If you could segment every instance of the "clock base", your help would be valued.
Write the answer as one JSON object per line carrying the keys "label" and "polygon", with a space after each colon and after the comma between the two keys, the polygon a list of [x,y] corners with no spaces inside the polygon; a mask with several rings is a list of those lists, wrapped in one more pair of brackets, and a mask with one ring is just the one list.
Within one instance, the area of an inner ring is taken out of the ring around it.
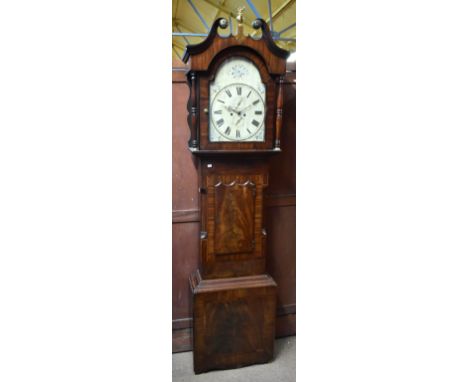
{"label": "clock base", "polygon": [[196,374],[216,369],[227,369],[268,362],[273,359],[276,311],[276,282],[267,274],[251,276],[215,279],[203,279],[198,270],[190,276],[189,281],[192,293],[193,311],[193,344],[194,370]]}

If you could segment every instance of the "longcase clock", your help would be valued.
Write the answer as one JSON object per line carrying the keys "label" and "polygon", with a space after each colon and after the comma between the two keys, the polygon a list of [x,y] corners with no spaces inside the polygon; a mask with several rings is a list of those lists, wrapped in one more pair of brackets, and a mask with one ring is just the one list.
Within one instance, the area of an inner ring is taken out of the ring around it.
{"label": "longcase clock", "polygon": [[264,190],[268,185],[268,157],[281,152],[282,105],[283,80],[288,52],[278,47],[272,39],[267,24],[259,18],[251,25],[262,32],[259,38],[244,35],[241,12],[238,17],[237,35],[218,36],[218,28],[227,28],[227,20],[222,18],[215,21],[206,40],[199,44],[188,46],[183,59],[188,65],[187,77],[190,93],[187,108],[190,131],[189,148],[194,156],[198,170],[201,220],[199,245],[200,257],[199,268],[188,278],[192,294],[194,367],[195,373],[272,361],[275,332],[276,302],[276,283],[266,272],[267,251],[263,207]]}

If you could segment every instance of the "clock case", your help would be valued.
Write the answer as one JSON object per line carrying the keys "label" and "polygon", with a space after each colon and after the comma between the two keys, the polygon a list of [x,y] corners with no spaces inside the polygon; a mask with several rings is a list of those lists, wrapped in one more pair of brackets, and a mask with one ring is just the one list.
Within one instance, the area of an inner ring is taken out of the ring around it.
{"label": "clock case", "polygon": [[[188,65],[187,77],[190,93],[187,106],[190,135],[188,146],[194,157],[194,162],[198,169],[200,214],[199,267],[189,278],[192,299],[193,323],[193,346],[194,370],[196,374],[214,369],[224,369],[271,361],[274,354],[275,322],[276,318],[276,282],[266,273],[267,233],[264,228],[263,197],[265,189],[268,185],[268,157],[281,151],[282,104],[283,100],[282,90],[288,52],[275,45],[265,21],[258,19],[254,21],[254,28],[262,30],[262,36],[257,39],[243,35],[223,37],[218,35],[217,29],[227,25],[226,19],[216,19],[206,40],[199,44],[187,46],[183,59]],[[266,89],[265,142],[209,142],[209,88],[219,66],[229,57],[243,57],[252,61],[258,68]]]}

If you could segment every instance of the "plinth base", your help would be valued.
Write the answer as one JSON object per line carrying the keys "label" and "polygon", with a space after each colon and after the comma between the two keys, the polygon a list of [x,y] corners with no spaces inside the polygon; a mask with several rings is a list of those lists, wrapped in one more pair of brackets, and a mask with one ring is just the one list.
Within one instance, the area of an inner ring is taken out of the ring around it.
{"label": "plinth base", "polygon": [[194,370],[196,374],[215,369],[224,369],[235,368],[252,364],[270,362],[273,357],[275,330],[276,306],[276,282],[267,274],[243,277],[203,280],[198,270],[189,277],[189,279],[193,300],[193,342]]}

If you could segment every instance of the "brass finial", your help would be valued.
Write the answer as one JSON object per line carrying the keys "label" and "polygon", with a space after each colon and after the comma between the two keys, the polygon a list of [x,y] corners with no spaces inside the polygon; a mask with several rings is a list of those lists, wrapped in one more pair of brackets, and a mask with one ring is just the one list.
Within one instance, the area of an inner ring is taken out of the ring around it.
{"label": "brass finial", "polygon": [[237,15],[236,19],[237,19],[239,23],[243,23],[243,15],[245,10],[245,6],[242,6],[237,9]]}
{"label": "brass finial", "polygon": [[238,23],[238,27],[237,34],[238,37],[242,37],[244,36],[243,29],[244,14],[245,8],[246,7],[242,6],[237,9],[237,14],[236,19]]}

